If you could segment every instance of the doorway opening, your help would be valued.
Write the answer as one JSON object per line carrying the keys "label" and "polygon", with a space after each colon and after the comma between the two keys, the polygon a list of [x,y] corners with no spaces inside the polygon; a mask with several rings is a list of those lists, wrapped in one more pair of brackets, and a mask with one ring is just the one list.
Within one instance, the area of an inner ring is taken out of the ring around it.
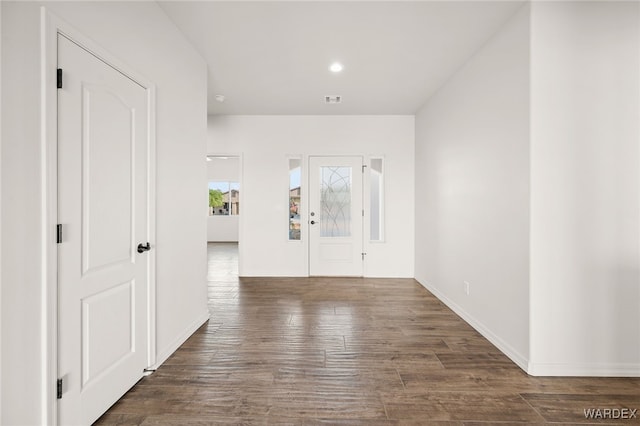
{"label": "doorway opening", "polygon": [[212,154],[207,156],[207,167],[208,209],[207,213],[208,271],[208,280],[230,279],[237,282],[239,267],[240,222],[242,214],[241,157],[237,155]]}

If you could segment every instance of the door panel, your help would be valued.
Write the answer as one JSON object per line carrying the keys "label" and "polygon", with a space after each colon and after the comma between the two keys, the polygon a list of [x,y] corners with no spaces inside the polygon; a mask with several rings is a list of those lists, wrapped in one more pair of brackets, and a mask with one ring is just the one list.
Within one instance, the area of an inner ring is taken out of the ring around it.
{"label": "door panel", "polygon": [[63,395],[59,402],[59,424],[91,424],[142,377],[147,359],[147,279],[148,255],[136,253],[137,244],[147,242],[147,159],[148,135],[146,90],[120,72],[63,36],[58,35],[58,66],[64,70],[64,87],[58,90],[58,218],[63,227],[63,241],[58,246],[58,363],[59,374],[64,380]]}
{"label": "door panel", "polygon": [[310,197],[309,237],[310,275],[315,276],[362,276],[362,237],[363,233],[362,206],[362,157],[310,157],[309,187]]}
{"label": "door panel", "polygon": [[[135,353],[135,344],[134,340],[135,332],[133,318],[135,314],[133,310],[133,301],[135,290],[135,281],[122,284],[110,289],[82,299],[82,384],[84,388],[94,380],[98,380],[102,374],[107,374],[109,369],[121,363],[123,359]],[[110,315],[114,311],[128,314],[116,316]],[[101,339],[108,334],[112,337],[109,339]]]}
{"label": "door panel", "polygon": [[82,210],[83,243],[82,248],[83,270],[85,274],[95,268],[99,268],[118,262],[132,262],[132,226],[133,206],[131,198],[133,193],[132,160],[135,139],[132,135],[135,119],[135,110],[118,97],[113,88],[88,85],[83,85],[82,90],[83,157],[82,162],[83,185],[82,190]]}

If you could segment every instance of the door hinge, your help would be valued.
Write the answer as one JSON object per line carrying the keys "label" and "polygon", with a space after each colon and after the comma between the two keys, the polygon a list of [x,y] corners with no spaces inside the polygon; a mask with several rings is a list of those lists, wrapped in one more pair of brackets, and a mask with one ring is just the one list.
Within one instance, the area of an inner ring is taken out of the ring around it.
{"label": "door hinge", "polygon": [[366,172],[365,171],[365,167],[366,169],[367,165],[362,165],[362,173]]}
{"label": "door hinge", "polygon": [[63,70],[59,68],[57,70],[57,88],[59,89],[63,88]]}
{"label": "door hinge", "polygon": [[362,210],[362,217],[366,216],[365,215],[365,212],[363,208]]}
{"label": "door hinge", "polygon": [[63,386],[63,380],[61,379],[57,379],[56,388],[57,395],[57,399],[61,399],[62,398]]}
{"label": "door hinge", "polygon": [[367,253],[363,253],[365,252],[361,253],[362,259],[363,262]]}
{"label": "door hinge", "polygon": [[62,243],[62,224],[57,224],[56,227],[56,243],[58,244]]}

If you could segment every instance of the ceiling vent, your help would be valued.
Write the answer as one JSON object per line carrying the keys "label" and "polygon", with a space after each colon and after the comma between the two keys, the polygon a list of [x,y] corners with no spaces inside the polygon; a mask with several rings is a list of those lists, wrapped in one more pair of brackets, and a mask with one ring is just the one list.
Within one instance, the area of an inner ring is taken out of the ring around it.
{"label": "ceiling vent", "polygon": [[341,96],[337,95],[333,95],[335,96],[325,96],[325,103],[330,104],[337,104],[341,103]]}

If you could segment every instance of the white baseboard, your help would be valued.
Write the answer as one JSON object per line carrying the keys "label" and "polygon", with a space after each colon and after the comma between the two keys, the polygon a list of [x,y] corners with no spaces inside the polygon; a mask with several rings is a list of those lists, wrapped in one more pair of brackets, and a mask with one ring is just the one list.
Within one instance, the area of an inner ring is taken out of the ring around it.
{"label": "white baseboard", "polygon": [[306,278],[310,276],[307,274],[298,274],[300,275],[292,274],[280,274],[268,272],[264,273],[259,273],[239,274],[239,278]]}
{"label": "white baseboard", "polygon": [[[307,274],[293,275],[295,274],[279,274],[269,272],[265,273],[260,273],[240,274],[240,278],[308,278],[311,277]],[[403,275],[371,275],[365,274],[361,277],[366,278],[396,279],[414,279],[413,276]],[[362,278],[359,276],[354,276],[351,278]],[[340,276],[335,278],[341,278]]]}
{"label": "white baseboard", "polygon": [[169,346],[158,354],[154,365],[148,368],[148,370],[155,370],[161,366],[188,338],[210,318],[210,313],[207,311],[198,316],[196,320],[186,328],[184,332],[179,335]]}
{"label": "white baseboard", "polygon": [[529,361],[527,357],[522,355],[511,346],[476,319],[471,315],[437,289],[428,284],[422,283],[416,279],[416,281],[437,297],[441,301],[446,305],[488,340],[523,370],[528,373]]}
{"label": "white baseboard", "polygon": [[569,364],[565,363],[534,363],[530,362],[527,371],[531,376],[552,376],[575,377],[640,377],[640,364],[627,363],[615,364],[604,364],[586,363],[582,364],[576,363]]}

